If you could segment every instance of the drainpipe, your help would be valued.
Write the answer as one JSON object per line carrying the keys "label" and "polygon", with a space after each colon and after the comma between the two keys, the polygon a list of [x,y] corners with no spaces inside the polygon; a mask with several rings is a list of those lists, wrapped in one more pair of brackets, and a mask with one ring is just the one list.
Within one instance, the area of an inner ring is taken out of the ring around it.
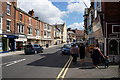
{"label": "drainpipe", "polygon": [[[16,32],[15,33],[16,29],[16,9],[15,2],[12,2],[14,9],[14,34],[13,32],[14,36],[15,36]],[[16,40],[14,43],[14,48],[16,51]],[[15,37],[15,38],[16,38],[17,37]]]}

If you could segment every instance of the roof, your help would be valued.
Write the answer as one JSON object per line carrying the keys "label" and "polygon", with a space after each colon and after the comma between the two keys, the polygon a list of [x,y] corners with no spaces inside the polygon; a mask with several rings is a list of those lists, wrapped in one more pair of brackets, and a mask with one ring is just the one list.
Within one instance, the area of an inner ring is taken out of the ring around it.
{"label": "roof", "polygon": [[32,16],[26,12],[19,8],[15,7],[15,9],[29,16],[30,17],[32,17],[34,19],[44,23],[50,25],[51,27],[51,25],[45,22],[35,18],[36,17]]}
{"label": "roof", "polygon": [[76,34],[72,31],[69,31],[66,33],[71,34]]}

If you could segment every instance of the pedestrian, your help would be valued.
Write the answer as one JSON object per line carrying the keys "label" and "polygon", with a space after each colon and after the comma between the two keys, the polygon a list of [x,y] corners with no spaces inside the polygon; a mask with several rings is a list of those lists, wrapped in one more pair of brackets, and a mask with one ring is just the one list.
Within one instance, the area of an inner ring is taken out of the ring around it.
{"label": "pedestrian", "polygon": [[48,42],[46,45],[46,48],[50,47],[49,46]]}
{"label": "pedestrian", "polygon": [[71,48],[70,52],[71,56],[72,54],[73,60],[72,59],[73,63],[76,63],[77,62],[77,58],[79,55],[78,56],[79,52],[79,47],[78,49],[74,43]]}
{"label": "pedestrian", "polygon": [[85,56],[85,45],[82,43],[80,43],[79,50],[80,56],[80,60],[81,66],[83,64]]}
{"label": "pedestrian", "polygon": [[92,55],[93,66],[94,64],[95,68],[98,68],[98,64],[100,63],[101,55],[104,59],[105,58],[100,49],[98,43],[95,48],[94,46],[93,52]]}

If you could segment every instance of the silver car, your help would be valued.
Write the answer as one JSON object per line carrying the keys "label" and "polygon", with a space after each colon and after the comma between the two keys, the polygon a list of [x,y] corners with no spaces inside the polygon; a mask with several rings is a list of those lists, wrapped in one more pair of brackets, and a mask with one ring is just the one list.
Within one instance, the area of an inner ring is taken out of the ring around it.
{"label": "silver car", "polygon": [[41,46],[38,44],[28,44],[30,45],[25,45],[25,46],[24,50],[25,54],[34,54],[38,53],[43,52],[43,50],[42,46]]}

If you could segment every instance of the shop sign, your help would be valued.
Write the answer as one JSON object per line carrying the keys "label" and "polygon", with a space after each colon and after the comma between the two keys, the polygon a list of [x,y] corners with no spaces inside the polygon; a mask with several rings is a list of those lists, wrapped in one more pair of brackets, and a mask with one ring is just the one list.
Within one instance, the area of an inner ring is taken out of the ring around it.
{"label": "shop sign", "polygon": [[36,36],[36,39],[40,39],[41,37],[40,36]]}
{"label": "shop sign", "polygon": [[28,38],[19,38],[14,40],[19,41],[23,41],[21,42],[25,41],[26,43],[27,39]]}
{"label": "shop sign", "polygon": [[31,36],[27,36],[28,39],[36,39],[36,37]]}

